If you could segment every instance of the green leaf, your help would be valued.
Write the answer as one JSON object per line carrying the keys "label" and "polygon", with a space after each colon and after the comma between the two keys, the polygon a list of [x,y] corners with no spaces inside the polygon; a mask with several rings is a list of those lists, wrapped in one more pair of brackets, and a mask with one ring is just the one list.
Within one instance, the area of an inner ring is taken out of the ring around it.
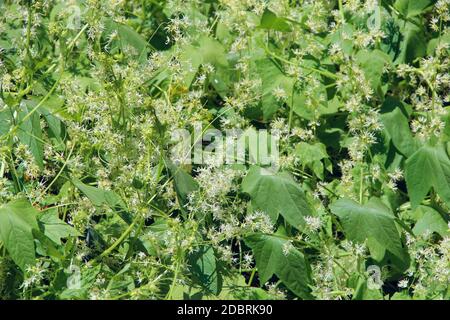
{"label": "green leaf", "polygon": [[35,252],[39,255],[44,256],[48,256],[54,260],[55,261],[60,261],[64,259],[63,250],[65,250],[61,247],[57,248],[55,245],[55,243],[42,232],[38,230],[33,229],[33,235],[35,239],[36,248]]}
{"label": "green leaf", "polygon": [[138,33],[130,27],[126,25],[116,22],[110,19],[106,19],[105,24],[105,33],[107,37],[112,37],[110,36],[115,35],[113,42],[116,47],[120,48],[122,52],[130,48],[134,49],[132,56],[137,57],[140,63],[144,63],[147,59],[147,55],[149,51],[149,47],[146,40]]}
{"label": "green leaf", "polygon": [[27,200],[14,200],[0,207],[0,238],[14,262],[24,271],[28,265],[33,265],[35,261],[35,252],[34,239],[32,231],[33,229],[38,230],[38,225],[36,219],[38,212]]}
{"label": "green leaf", "polygon": [[422,57],[426,54],[427,46],[426,38],[422,26],[418,26],[416,23],[406,22],[402,29],[403,39],[400,45],[400,51],[398,56],[395,61],[397,64],[404,63],[409,63],[413,61],[418,57]]}
{"label": "green leaf", "polygon": [[194,280],[200,283],[203,288],[215,295],[219,294],[222,288],[222,277],[220,272],[218,269],[218,263],[213,249],[210,245],[205,247],[201,247],[201,249],[192,254],[189,258],[191,267],[190,269],[192,273]]}
{"label": "green leaf", "polygon": [[403,291],[401,292],[397,292],[389,299],[392,300],[401,300],[403,301],[408,300],[412,300],[411,296],[410,295],[407,291]]}
{"label": "green leaf", "polygon": [[411,18],[420,15],[424,13],[430,9],[436,1],[434,0],[397,0],[394,5],[394,9],[395,7],[403,16],[407,18]]}
{"label": "green leaf", "polygon": [[349,199],[341,199],[332,204],[330,208],[339,218],[343,227],[345,235],[349,240],[361,243],[367,242],[367,244],[373,259],[379,262],[383,260],[387,252],[391,253],[396,259],[395,264],[401,268],[407,268],[409,264],[409,256],[403,245],[395,223],[395,217],[387,206],[382,203],[380,199],[376,198],[372,198],[367,204],[361,205],[354,201]]}
{"label": "green leaf", "polygon": [[17,134],[18,137],[21,142],[22,143],[28,146],[36,162],[40,169],[43,169],[44,166],[43,161],[43,147],[42,130],[41,130],[39,113],[35,112],[29,117],[24,121],[23,120],[29,113],[33,108],[22,105],[18,113],[18,118],[22,123],[19,127]]}
{"label": "green leaf", "polygon": [[334,44],[338,46],[342,49],[345,54],[350,55],[352,54],[355,45],[353,40],[353,36],[355,32],[355,27],[349,23],[340,25],[335,31],[327,35],[328,40],[330,44]]}
{"label": "green leaf", "polygon": [[450,205],[450,160],[443,146],[441,145],[433,146],[425,145],[414,153],[406,162],[405,169],[405,179],[412,206],[414,208],[418,206],[432,188],[433,188],[446,203]]}
{"label": "green leaf", "polygon": [[121,218],[128,224],[132,224],[132,218],[127,210],[126,205],[123,201],[117,194],[110,190],[104,190],[94,187],[86,185],[76,178],[72,178],[72,183],[97,207],[101,207],[102,205],[106,205],[118,213]]}
{"label": "green leaf", "polygon": [[21,285],[23,281],[23,276],[20,270],[11,258],[7,256],[3,257],[0,257],[0,301],[10,300],[14,300],[18,299],[19,290],[17,290]]}
{"label": "green leaf", "polygon": [[261,210],[269,215],[274,223],[277,221],[279,214],[281,214],[289,224],[296,228],[301,228],[305,225],[304,217],[314,214],[306,199],[304,192],[296,182],[288,174],[274,174],[263,168],[256,166],[252,166],[242,183],[242,190],[250,195],[253,207],[257,210]]}
{"label": "green leaf", "polygon": [[302,299],[312,299],[309,287],[312,283],[310,265],[302,253],[291,245],[288,241],[275,236],[260,234],[256,233],[246,238],[245,242],[253,251],[255,258],[261,285],[267,282],[274,274],[282,281],[285,286]]}
{"label": "green leaf", "polygon": [[243,275],[237,274],[231,274],[224,279],[224,284],[223,289],[220,294],[217,298],[221,300],[235,300],[233,299],[242,300],[271,300],[271,295],[267,291],[261,288],[257,287],[248,287],[247,281]]}
{"label": "green leaf", "polygon": [[408,121],[406,108],[404,104],[396,99],[391,97],[387,97],[383,105],[381,111],[381,117],[384,127],[397,150],[406,157],[411,156],[420,147],[419,142],[415,140],[410,129]]}
{"label": "green leaf", "polygon": [[157,218],[153,224],[148,227],[150,233],[155,240],[153,241],[149,241],[146,235],[142,236],[139,238],[145,251],[150,255],[154,256],[158,255],[159,247],[164,245],[163,234],[169,231],[169,227],[166,220]]}
{"label": "green leaf", "polygon": [[323,172],[323,165],[321,160],[329,158],[328,156],[325,145],[319,142],[320,143],[309,144],[305,142],[301,142],[296,145],[295,153],[299,159],[300,163],[304,166],[308,166],[318,177],[323,178],[324,173]]}
{"label": "green leaf", "polygon": [[66,238],[70,236],[79,236],[80,234],[71,226],[58,218],[58,212],[55,208],[55,210],[48,210],[39,216],[38,221],[42,225],[45,236],[57,244],[61,245],[61,239]]}
{"label": "green leaf", "polygon": [[444,237],[449,235],[449,227],[447,223],[440,213],[430,207],[424,206],[419,206],[416,210],[422,211],[422,215],[415,225],[413,229],[413,233],[418,236],[428,232],[432,233],[435,232]]}
{"label": "green leaf", "polygon": [[450,54],[450,33],[446,33],[448,34],[445,34],[440,37],[435,38],[430,40],[427,47],[427,54],[431,56],[435,55],[435,51],[439,43],[442,45],[443,44],[447,45],[447,52],[449,52]]}
{"label": "green leaf", "polygon": [[10,129],[10,127],[12,123],[12,119],[10,110],[4,109],[2,110],[0,110],[0,135],[4,135],[8,133]]}
{"label": "green leaf", "polygon": [[336,94],[333,99],[326,101],[328,95],[325,85],[321,82],[322,80],[320,76],[316,76],[318,84],[313,87],[309,86],[298,91],[296,89],[292,98],[288,98],[287,103],[297,115],[305,119],[312,121],[319,116],[337,113],[340,103]]}
{"label": "green leaf", "polygon": [[287,21],[287,19],[279,17],[274,13],[270,10],[266,9],[263,14],[259,27],[265,29],[279,31],[284,32],[288,32],[292,31],[292,29],[290,25]]}
{"label": "green leaf", "polygon": [[321,143],[307,144],[309,143],[303,142],[299,142],[296,147],[295,152],[299,159],[302,164],[309,164],[315,161],[318,161],[323,159],[328,158],[328,154],[327,154],[325,145]]}
{"label": "green leaf", "polygon": [[389,56],[383,52],[376,49],[372,51],[364,50],[359,51],[356,57],[356,61],[360,66],[364,72],[366,78],[369,82],[372,88],[377,93],[382,83],[382,77],[385,66],[390,64],[391,60]]}
{"label": "green leaf", "polygon": [[278,110],[282,103],[278,101],[274,95],[274,90],[278,88],[283,89],[287,95],[291,95],[294,82],[291,78],[287,77],[279,67],[270,58],[266,58],[255,61],[258,73],[262,81],[262,93],[261,104],[264,120],[270,119],[277,110]]}
{"label": "green leaf", "polygon": [[212,84],[220,94],[224,94],[232,85],[229,78],[229,68],[225,48],[221,43],[216,40],[206,36],[202,36],[195,42],[184,46],[181,53],[180,60],[183,70],[185,73],[183,80],[185,86],[189,87],[198,71],[199,67],[203,64],[211,64],[216,69],[211,76]]}
{"label": "green leaf", "polygon": [[198,189],[198,183],[189,174],[179,167],[175,166],[171,161],[167,161],[170,172],[173,177],[174,181],[174,185],[178,196],[182,203],[186,203],[188,200],[188,195]]}
{"label": "green leaf", "polygon": [[40,108],[40,112],[43,117],[44,118],[48,125],[50,136],[55,139],[61,145],[59,146],[64,146],[64,141],[66,138],[67,133],[66,132],[66,128],[63,122],[57,117],[47,110],[43,108]]}

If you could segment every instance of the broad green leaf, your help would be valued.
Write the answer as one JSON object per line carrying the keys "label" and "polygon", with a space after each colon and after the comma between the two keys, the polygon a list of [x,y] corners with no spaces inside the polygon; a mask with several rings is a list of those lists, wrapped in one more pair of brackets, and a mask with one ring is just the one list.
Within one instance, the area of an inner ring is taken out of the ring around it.
{"label": "broad green leaf", "polygon": [[304,88],[301,90],[295,90],[292,99],[287,99],[287,104],[292,107],[294,112],[299,116],[303,118],[311,121],[317,118],[317,116],[327,115],[335,113],[338,111],[339,103],[337,96],[336,96],[331,100],[327,102],[327,91],[324,84],[320,83],[321,79],[320,76],[317,76],[318,85],[312,88],[310,87]]}
{"label": "broad green leaf", "polygon": [[415,235],[421,235],[427,232],[435,232],[444,237],[449,235],[449,227],[447,223],[440,213],[430,207],[424,206],[420,206],[415,210],[419,210],[423,211],[421,217],[419,218],[412,231],[413,231]]}
{"label": "broad green leaf", "polygon": [[405,179],[412,207],[414,208],[419,205],[429,192],[432,187],[446,203],[450,205],[450,160],[443,146],[441,145],[433,146],[425,145],[418,150],[406,161],[405,170]]}
{"label": "broad green leaf", "polygon": [[355,30],[354,26],[350,23],[346,23],[338,27],[334,32],[329,34],[327,40],[332,44],[336,45],[343,50],[344,53],[351,55],[354,49],[354,41],[352,41]]}
{"label": "broad green leaf", "polygon": [[390,64],[391,60],[389,56],[383,52],[379,50],[375,50],[371,51],[367,50],[360,50],[356,56],[356,60],[364,72],[366,78],[369,82],[372,88],[377,93],[382,83],[382,77],[385,66]]}
{"label": "broad green leaf", "polygon": [[98,276],[102,269],[102,265],[100,263],[99,265],[89,268],[85,268],[82,272],[82,279],[81,286],[88,289],[89,288],[94,284],[97,279]]}
{"label": "broad green leaf", "polygon": [[230,274],[229,276],[225,277],[224,282],[223,289],[217,299],[224,300],[232,300],[236,299],[241,300],[271,300],[271,295],[267,291],[261,288],[248,286],[248,282],[243,275],[237,274]]}
{"label": "broad green leaf", "polygon": [[45,236],[54,242],[60,245],[62,238],[66,238],[70,236],[79,236],[79,233],[71,226],[63,221],[59,219],[57,210],[48,210],[39,216],[38,221],[42,225]]}
{"label": "broad green leaf", "polygon": [[36,250],[35,250],[38,255],[44,256],[48,256],[54,260],[56,261],[60,261],[64,259],[63,252],[64,249],[61,247],[57,248],[57,247],[53,241],[49,238],[42,232],[38,230],[33,229],[33,235],[35,239]]}
{"label": "broad green leaf", "polygon": [[278,17],[276,14],[271,11],[267,9],[266,9],[263,14],[259,27],[265,29],[286,32],[292,31],[292,29],[290,25],[285,18]]}
{"label": "broad green leaf", "polygon": [[190,269],[192,273],[194,279],[204,288],[215,295],[219,294],[222,288],[222,277],[219,269],[219,265],[215,255],[214,250],[210,245],[206,247],[201,247],[199,251],[194,252],[189,258],[190,263],[191,267]]}
{"label": "broad green leaf", "polygon": [[61,201],[61,199],[69,194],[70,189],[72,185],[70,181],[66,181],[63,185],[59,187],[59,193],[55,195],[51,195],[41,200],[41,205],[45,206],[49,206],[55,204],[60,201]]}
{"label": "broad green leaf", "polygon": [[17,136],[22,143],[28,146],[36,162],[40,169],[43,169],[44,166],[43,161],[43,145],[42,130],[41,130],[39,113],[35,112],[25,119],[25,118],[30,112],[34,108],[23,105],[20,108],[18,115],[18,120],[22,122],[17,132]]}
{"label": "broad green leaf", "polygon": [[302,299],[312,299],[309,287],[312,283],[310,265],[302,253],[285,240],[276,236],[266,235],[257,233],[245,238],[245,242],[253,251],[261,285],[267,282],[274,274],[282,281],[285,286]]}
{"label": "broad green leaf", "polygon": [[400,32],[400,26],[398,25],[398,21],[397,17],[393,17],[388,10],[389,8],[383,7],[381,11],[382,24],[380,31],[382,31],[384,35],[379,48],[384,52],[389,55],[392,60],[395,60],[399,52],[399,46],[402,36]]}
{"label": "broad green leaf", "polygon": [[389,299],[392,300],[401,300],[403,301],[408,300],[412,300],[412,299],[409,293],[408,293],[407,290],[401,292],[397,292]]}
{"label": "broad green leaf", "polygon": [[119,215],[126,223],[131,224],[132,220],[131,216],[127,210],[126,205],[123,201],[117,194],[110,190],[104,190],[84,184],[79,180],[75,178],[72,178],[72,183],[97,207],[101,207],[102,205],[106,205],[119,214]]}
{"label": "broad green leaf", "polygon": [[12,121],[11,114],[10,110],[6,109],[2,109],[1,111],[0,109],[0,136],[3,135],[7,134],[9,132]]}
{"label": "broad green leaf", "polygon": [[108,284],[108,290],[112,292],[115,296],[125,291],[126,292],[135,289],[135,279],[131,276],[129,272],[128,272],[130,268],[130,263],[128,263],[118,272],[114,274]]}
{"label": "broad green leaf", "polygon": [[428,11],[436,1],[434,0],[397,0],[394,5],[394,9],[395,7],[404,17],[411,18],[422,14]]}
{"label": "broad green leaf", "polygon": [[427,48],[427,44],[423,28],[418,26],[414,23],[406,22],[402,29],[403,39],[400,45],[400,51],[398,56],[395,61],[398,64],[405,63],[409,63],[419,57],[423,57],[426,53]]}
{"label": "broad green leaf", "polygon": [[50,137],[56,139],[56,141],[62,146],[64,146],[64,141],[66,138],[67,133],[66,132],[66,128],[63,122],[57,117],[47,110],[43,108],[40,108],[40,113],[43,117],[48,125]]}
{"label": "broad green leaf", "polygon": [[286,76],[280,68],[276,65],[274,61],[268,58],[256,60],[257,71],[262,81],[262,93],[261,104],[264,120],[269,120],[282,104],[282,102],[278,101],[274,95],[274,90],[282,88],[287,96],[292,96],[293,80]]}
{"label": "broad green leaf", "polygon": [[[113,44],[114,44],[123,51],[121,52],[126,51],[128,54],[132,52],[132,56],[137,57],[141,64],[147,60],[147,56],[149,49],[147,42],[142,36],[130,27],[126,25],[116,22],[110,19],[106,19],[105,24],[105,33],[106,37],[112,38]],[[132,48],[132,51],[128,50]]]}
{"label": "broad green leaf", "polygon": [[198,184],[193,178],[193,177],[186,172],[181,168],[176,166],[169,161],[167,161],[170,172],[173,177],[175,189],[180,200],[185,204],[188,200],[188,195],[198,189]]}
{"label": "broad green leaf", "polygon": [[279,214],[281,214],[287,222],[296,228],[302,228],[305,222],[303,217],[313,215],[313,211],[307,202],[305,194],[299,185],[289,175],[281,173],[274,174],[263,168],[256,166],[252,166],[242,183],[242,190],[246,193],[250,195],[252,204],[256,210],[260,210],[269,215],[274,223],[277,221]]}
{"label": "broad green leaf", "polygon": [[146,235],[141,236],[139,239],[141,242],[144,250],[150,255],[154,256],[158,255],[159,246],[163,246],[164,242],[163,235],[164,233],[168,232],[169,228],[165,219],[156,219],[154,223],[147,228],[151,231],[147,233],[152,236],[156,241],[149,241]]}
{"label": "broad green leaf", "polygon": [[18,299],[19,295],[17,288],[19,288],[23,281],[23,277],[21,271],[10,257],[6,256],[0,258],[0,301],[13,300]]}
{"label": "broad green leaf", "polygon": [[83,183],[77,179],[73,178],[72,181],[74,185],[88,197],[95,206],[100,206],[105,204],[110,206],[114,206],[118,203],[122,202],[117,195],[113,192],[108,190],[104,190],[94,187],[87,185]]}
{"label": "broad green leaf", "polygon": [[429,41],[427,48],[427,54],[431,56],[434,55],[436,49],[438,45],[439,44],[448,46],[447,47],[447,52],[450,52],[450,33],[448,33],[443,35],[439,38],[435,38]]}
{"label": "broad green leaf", "polygon": [[340,199],[333,203],[330,208],[339,218],[343,227],[347,239],[360,243],[367,242],[368,247],[372,256],[376,261],[381,262],[388,251],[397,259],[396,264],[401,268],[407,268],[409,261],[409,257],[407,252],[403,246],[400,235],[395,223],[395,217],[387,206],[382,203],[380,199],[372,198],[367,204],[361,205],[354,201],[349,199]]}
{"label": "broad green leaf", "polygon": [[309,164],[315,161],[318,161],[328,157],[328,155],[326,151],[326,146],[321,143],[309,144],[305,142],[299,142],[296,147],[295,152],[299,159],[302,164]]}
{"label": "broad green leaf", "polygon": [[397,150],[406,157],[411,156],[419,147],[419,142],[415,140],[410,129],[407,116],[406,115],[406,109],[404,104],[394,98],[388,97],[383,104],[381,112],[381,117],[384,127]]}
{"label": "broad green leaf", "polygon": [[185,74],[183,78],[184,85],[188,88],[194,79],[198,71],[199,67],[203,64],[211,64],[216,69],[211,76],[212,84],[220,94],[226,93],[232,84],[229,78],[229,67],[225,49],[223,45],[216,40],[206,36],[202,36],[195,42],[183,47],[180,59]]}
{"label": "broad green leaf", "polygon": [[321,160],[329,158],[328,156],[325,145],[319,142],[314,144],[309,144],[305,142],[301,142],[296,145],[295,153],[299,159],[300,163],[304,166],[308,166],[318,177],[323,178],[324,173],[323,172],[323,165]]}
{"label": "broad green leaf", "polygon": [[35,263],[35,252],[34,239],[32,229],[38,230],[37,218],[38,212],[27,200],[15,200],[0,207],[0,238],[12,259],[24,272],[26,267]]}

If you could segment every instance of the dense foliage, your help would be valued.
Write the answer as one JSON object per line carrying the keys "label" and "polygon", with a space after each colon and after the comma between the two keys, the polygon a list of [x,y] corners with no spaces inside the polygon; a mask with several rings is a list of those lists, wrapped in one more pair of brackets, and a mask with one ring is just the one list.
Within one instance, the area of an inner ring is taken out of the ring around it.
{"label": "dense foliage", "polygon": [[[441,0],[81,0],[5,0],[0,4],[0,299],[450,299],[450,237],[449,229],[450,191],[450,0]],[[268,175],[262,163],[224,164],[212,156],[200,164],[186,165],[177,159],[172,133],[181,128],[192,132],[199,121],[204,128],[253,130],[266,129],[279,131],[279,170]]]}

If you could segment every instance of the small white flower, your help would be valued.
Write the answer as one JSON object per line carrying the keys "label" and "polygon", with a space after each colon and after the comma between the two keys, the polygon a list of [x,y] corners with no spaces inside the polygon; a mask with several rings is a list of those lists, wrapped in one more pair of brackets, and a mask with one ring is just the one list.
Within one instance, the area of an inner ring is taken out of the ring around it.
{"label": "small white flower", "polygon": [[404,280],[400,280],[398,283],[398,287],[401,288],[407,288],[408,286],[408,280],[406,279],[402,279]]}
{"label": "small white flower", "polygon": [[319,230],[322,224],[322,223],[319,217],[307,216],[303,219],[305,219],[306,224],[311,231],[315,231]]}
{"label": "small white flower", "polygon": [[293,246],[291,242],[292,241],[288,241],[284,243],[283,246],[282,250],[284,255],[287,256],[292,248],[293,248]]}
{"label": "small white flower", "polygon": [[275,97],[278,101],[284,101],[286,100],[288,96],[283,88],[278,87],[273,90],[273,93]]}

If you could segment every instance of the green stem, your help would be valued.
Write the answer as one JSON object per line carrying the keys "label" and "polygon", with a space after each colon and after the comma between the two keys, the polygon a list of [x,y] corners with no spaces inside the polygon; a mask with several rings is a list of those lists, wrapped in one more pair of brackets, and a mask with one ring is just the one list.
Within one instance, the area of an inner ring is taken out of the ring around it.
{"label": "green stem", "polygon": [[17,193],[21,191],[21,187],[17,172],[15,167],[14,160],[13,156],[11,151],[9,151],[8,164],[10,168],[11,174],[13,179],[14,185],[15,190]]}
{"label": "green stem", "polygon": [[27,8],[27,15],[28,13],[27,21],[26,40],[26,48],[27,56],[30,62],[31,62],[31,53],[30,49],[31,43],[31,32],[32,16],[32,12],[30,3],[28,3]]}
{"label": "green stem", "polygon": [[253,269],[248,282],[248,286],[251,286],[255,275],[256,273],[256,268],[253,268]]}
{"label": "green stem", "polygon": [[342,0],[338,0],[338,3],[340,15],[343,23],[345,23],[345,16],[343,6],[343,2]]}
{"label": "green stem", "polygon": [[292,126],[292,122],[294,107],[294,99],[295,87],[296,83],[295,81],[292,88],[291,101],[290,112],[289,112],[288,129],[290,133]]}
{"label": "green stem", "polygon": [[108,248],[97,257],[96,260],[99,260],[107,256],[123,242],[126,238],[132,231],[134,227],[139,221],[139,220],[144,218],[138,214],[137,214],[135,218],[129,226],[121,236]]}
{"label": "green stem", "polygon": [[180,265],[180,263],[177,263],[177,264],[173,280],[172,281],[172,285],[171,283],[170,289],[166,297],[166,300],[170,300],[172,299],[173,291],[176,285],[176,282],[178,278],[179,269]]}
{"label": "green stem", "polygon": [[361,165],[360,180],[359,201],[361,205],[363,202],[363,194],[364,180],[363,182],[364,178],[364,170],[362,166]]}

